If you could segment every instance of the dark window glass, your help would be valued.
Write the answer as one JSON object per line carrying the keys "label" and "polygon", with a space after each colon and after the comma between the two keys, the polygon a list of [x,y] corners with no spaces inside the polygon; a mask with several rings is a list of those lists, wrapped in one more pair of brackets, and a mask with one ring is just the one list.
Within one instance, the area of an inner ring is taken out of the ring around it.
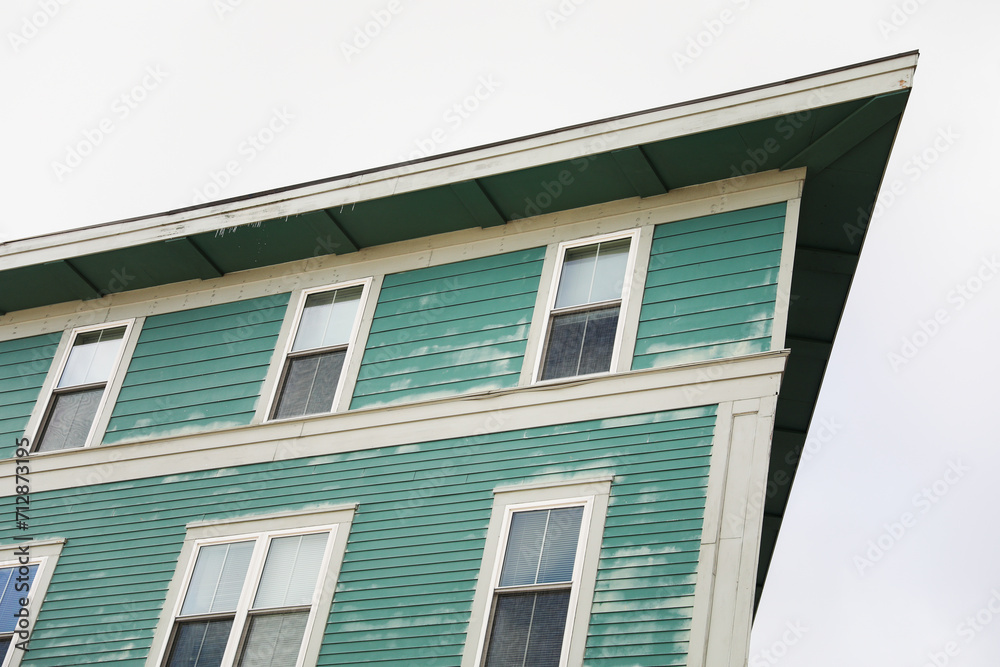
{"label": "dark window glass", "polygon": [[570,590],[562,590],[505,594],[499,595],[496,600],[485,663],[486,667],[558,667],[570,595]]}
{"label": "dark window glass", "polygon": [[232,618],[218,620],[196,621],[179,623],[176,630],[176,635],[171,653],[168,660],[168,667],[220,667],[232,625]]}
{"label": "dark window glass", "polygon": [[541,379],[543,380],[610,371],[619,314],[619,305],[595,310],[553,316]]}
{"label": "dark window glass", "polygon": [[346,349],[314,355],[290,358],[274,416],[277,419],[329,412],[332,408],[338,382],[346,354]]}
{"label": "dark window glass", "polygon": [[53,404],[39,440],[37,451],[51,451],[84,446],[95,417],[104,391],[104,386],[97,388],[73,392],[58,393],[53,396]]}

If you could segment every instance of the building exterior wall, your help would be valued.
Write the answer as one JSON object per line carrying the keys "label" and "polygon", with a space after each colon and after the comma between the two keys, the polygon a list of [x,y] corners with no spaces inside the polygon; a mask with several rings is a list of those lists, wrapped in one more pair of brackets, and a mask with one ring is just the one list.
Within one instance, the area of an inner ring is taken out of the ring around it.
{"label": "building exterior wall", "polygon": [[[481,600],[491,510],[502,489],[556,488],[599,478],[609,485],[606,519],[601,523],[592,587],[580,599],[583,628],[573,636],[569,665],[727,664],[746,652],[760,522],[752,481],[765,477],[775,396],[785,361],[771,339],[772,323],[781,320],[782,247],[801,182],[790,180],[728,197],[682,195],[659,202],[630,203],[521,223],[499,238],[490,231],[393,248],[167,289],[98,310],[57,315],[21,328],[61,328],[133,318],[135,332],[119,375],[109,386],[110,405],[101,445],[33,456],[33,540],[65,540],[22,665],[54,666],[73,661],[158,665],[185,538],[193,523],[349,505],[355,508],[318,657],[317,665],[405,663],[473,667],[483,622]],[[637,254],[619,362],[607,375],[536,384],[531,379],[560,243],[635,229]],[[294,318],[294,307],[304,290],[370,278],[370,287],[345,396],[336,413],[286,420],[267,419]],[[68,337],[49,333],[6,341],[12,364],[30,364],[28,393],[44,397],[53,380],[52,364]],[[11,416],[10,432],[38,430],[44,398]],[[730,651],[715,663],[719,641]]]}
{"label": "building exterior wall", "polygon": [[10,340],[0,341],[0,393],[4,397],[0,407],[0,437],[8,443],[22,436],[31,414],[36,405],[47,373],[61,336],[61,332]]}

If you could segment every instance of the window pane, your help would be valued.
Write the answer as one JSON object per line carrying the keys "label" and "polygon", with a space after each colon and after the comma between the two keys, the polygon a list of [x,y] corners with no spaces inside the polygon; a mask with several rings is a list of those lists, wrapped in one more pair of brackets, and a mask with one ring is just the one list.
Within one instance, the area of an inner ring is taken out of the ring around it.
{"label": "window pane", "polygon": [[0,638],[0,661],[2,661],[6,655],[12,641],[12,637],[9,636]]}
{"label": "window pane", "polygon": [[486,659],[486,667],[558,667],[570,594],[569,590],[533,592],[497,596]]}
{"label": "window pane", "polygon": [[601,243],[599,250],[592,291],[588,302],[593,303],[621,298],[629,253],[630,239],[623,239],[616,241]]}
{"label": "window pane", "polygon": [[[19,583],[32,584],[38,565],[28,565],[27,582],[17,582],[18,567],[12,567],[0,569],[0,611],[0,632],[6,633],[13,632],[16,628],[17,619],[15,615],[21,607],[18,600],[25,595],[25,591],[16,591],[15,586]],[[2,662],[4,653],[0,650],[0,662]]]}
{"label": "window pane", "polygon": [[125,332],[125,326],[116,328],[78,334],[74,342],[58,385],[59,388],[99,382],[107,382]]}
{"label": "window pane", "polygon": [[248,567],[255,543],[251,541],[201,547],[197,560],[181,613],[185,615],[235,611],[245,580]]}
{"label": "window pane", "polygon": [[342,350],[305,357],[289,358],[285,379],[280,394],[274,418],[283,418],[325,413],[331,411],[346,352]]}
{"label": "window pane", "polygon": [[254,603],[254,609],[307,605],[311,603],[329,533],[320,533],[277,538],[271,541],[263,572]]}
{"label": "window pane", "polygon": [[232,618],[223,620],[197,621],[178,624],[168,660],[167,667],[220,667],[232,625]]}
{"label": "window pane", "polygon": [[590,311],[553,316],[541,380],[552,379],[606,371],[610,370],[617,328],[619,306]]}
{"label": "window pane", "polygon": [[556,308],[585,304],[590,302],[590,292],[594,274],[598,249],[598,244],[577,248],[573,248],[566,251],[558,288],[555,304]]}
{"label": "window pane", "polygon": [[574,565],[583,510],[582,506],[565,508],[518,512],[513,515],[499,584],[502,587],[571,581]]}
{"label": "window pane", "polygon": [[566,250],[555,303],[555,308],[561,308],[605,301],[621,298],[630,245],[628,238]]}
{"label": "window pane", "polygon": [[42,452],[84,446],[97,412],[97,409],[104,392],[104,386],[93,389],[57,394],[53,398],[53,405],[39,440],[37,451]]}
{"label": "window pane", "polygon": [[248,637],[238,664],[241,667],[289,667],[295,664],[301,647],[308,615],[307,611],[287,614],[276,614],[256,616],[251,619]]}
{"label": "window pane", "polygon": [[359,286],[350,288],[314,294],[307,297],[292,348],[293,352],[322,347],[348,344],[355,319],[363,288]]}

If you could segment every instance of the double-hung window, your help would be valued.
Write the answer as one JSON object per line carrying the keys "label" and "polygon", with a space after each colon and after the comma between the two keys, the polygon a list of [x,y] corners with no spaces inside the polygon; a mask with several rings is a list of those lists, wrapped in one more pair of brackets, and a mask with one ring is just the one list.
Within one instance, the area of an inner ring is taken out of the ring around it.
{"label": "double-hung window", "polygon": [[301,663],[301,656],[314,622],[331,556],[334,527],[309,530],[273,532],[202,541],[196,545],[193,566],[184,584],[182,601],[173,618],[170,639],[163,664],[169,667],[214,667],[237,665],[245,667],[293,667]]}
{"label": "double-hung window", "polygon": [[558,264],[554,277],[554,288],[551,292],[537,380],[546,380],[607,372],[615,368],[621,340],[624,308],[628,295],[637,237],[635,231],[563,244],[558,249]]}
{"label": "double-hung window", "polygon": [[11,545],[0,546],[0,667],[19,667],[26,654],[26,649],[32,646],[35,628],[43,600],[64,543],[64,539],[51,539]]}
{"label": "double-hung window", "polygon": [[356,337],[368,283],[364,282],[310,290],[303,293],[290,344],[286,353],[270,418],[279,419],[326,413],[334,410],[343,385],[343,370],[349,359],[352,342]]}
{"label": "double-hung window", "polygon": [[106,401],[108,384],[114,377],[122,358],[124,345],[132,323],[127,322],[77,329],[72,334],[72,340],[48,400],[36,441],[35,451],[41,452],[86,446],[93,435],[95,423]]}

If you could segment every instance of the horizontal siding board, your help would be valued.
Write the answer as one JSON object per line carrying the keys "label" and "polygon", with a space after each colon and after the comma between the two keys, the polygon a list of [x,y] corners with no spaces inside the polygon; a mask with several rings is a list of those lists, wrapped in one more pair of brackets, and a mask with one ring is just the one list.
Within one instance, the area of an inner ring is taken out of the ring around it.
{"label": "horizontal siding board", "polygon": [[634,370],[653,368],[748,354],[769,350],[777,297],[777,286],[786,204],[781,203],[659,225],[655,228],[632,364]]}
{"label": "horizontal siding board", "polygon": [[148,317],[140,334],[103,441],[109,443],[249,424],[254,414],[261,386],[272,356],[289,297],[288,293]]}
{"label": "horizontal siding board", "polygon": [[[363,375],[359,377],[359,381],[374,380],[438,371],[448,369],[448,379],[461,379],[462,368],[470,365],[504,361],[511,359],[521,360],[523,352],[523,337],[517,337],[511,342],[496,339],[470,347],[460,347],[452,350],[434,351],[422,349],[407,350],[402,349],[392,358],[389,354],[385,354],[387,361],[383,362],[376,361],[383,352],[384,348],[372,356],[372,361],[365,366]],[[526,334],[528,328],[524,326],[519,333]],[[434,377],[441,377],[441,373],[436,373]],[[520,370],[519,362],[515,369]]]}
{"label": "horizontal siding board", "polygon": [[654,354],[638,355],[633,359],[633,370],[661,367],[671,365],[689,363],[706,359],[715,359],[769,351],[771,346],[770,337],[748,340],[730,343],[696,347]]}
{"label": "horizontal siding board", "polygon": [[62,332],[4,341],[0,342],[0,391],[3,398],[0,407],[0,441],[6,447],[13,444],[15,439],[23,437],[25,428],[39,398],[45,378],[53,362],[55,354]]}
{"label": "horizontal siding board", "polygon": [[531,293],[524,293],[459,304],[461,308],[452,305],[430,308],[419,313],[405,312],[407,313],[376,316],[371,326],[371,332],[375,334],[391,331],[414,329],[430,324],[450,323],[457,326],[469,318],[493,317],[497,326],[511,324],[514,320],[512,313],[517,314],[526,309],[534,307],[535,295]]}
{"label": "horizontal siding board", "polygon": [[[485,434],[480,436],[313,457],[38,493],[33,523],[49,535],[68,538],[33,637],[31,665],[144,661],[189,522],[349,502],[359,503],[327,625],[320,665],[389,664],[457,665],[463,649],[496,486],[540,481],[575,471],[601,469],[616,474],[601,553],[588,657],[596,650],[606,665],[615,664],[606,652],[619,646],[606,639],[630,632],[641,645],[632,649],[660,655],[686,637],[700,530],[698,484],[704,492],[715,408],[709,407]],[[673,487],[695,484],[682,498]]]}
{"label": "horizontal siding board", "polygon": [[545,247],[539,247],[531,249],[458,262],[445,264],[402,272],[386,276],[383,285],[390,288],[396,286],[429,281],[436,281],[440,279],[468,274],[473,274],[492,269],[541,261],[544,257]]}
{"label": "horizontal siding board", "polygon": [[[390,346],[436,346],[432,349],[448,349],[436,347],[442,345],[441,339],[483,332],[491,332],[487,335],[501,337],[507,334],[510,330],[530,325],[533,309],[533,302],[528,304],[529,299],[521,299],[522,305],[502,311],[498,310],[477,316],[472,316],[446,321],[418,322],[411,318],[396,318],[399,328],[392,329],[386,328],[379,332],[370,333],[366,349],[373,350]],[[472,340],[480,340],[475,335]]]}
{"label": "horizontal siding board", "polygon": [[446,284],[441,285],[442,291],[409,299],[386,302],[380,299],[374,318],[397,316],[407,314],[414,315],[431,310],[438,310],[518,295],[531,295],[537,292],[538,280],[531,276],[509,280],[469,286],[450,286]]}

